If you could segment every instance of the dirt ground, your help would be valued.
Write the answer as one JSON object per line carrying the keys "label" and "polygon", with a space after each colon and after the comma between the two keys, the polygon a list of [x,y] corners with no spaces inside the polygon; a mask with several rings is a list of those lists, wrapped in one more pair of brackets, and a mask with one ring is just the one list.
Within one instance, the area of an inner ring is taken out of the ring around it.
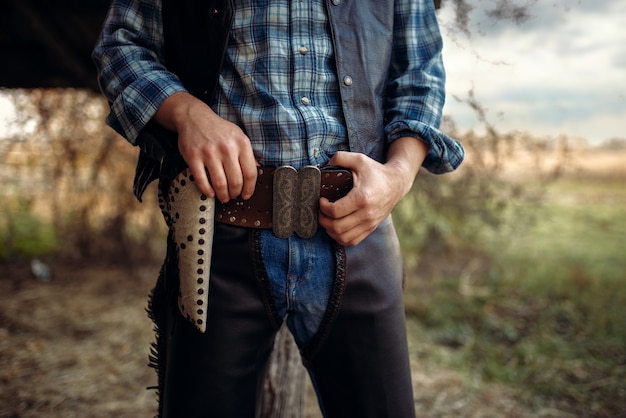
{"label": "dirt ground", "polygon": [[[145,388],[156,384],[156,373],[147,366],[149,346],[153,339],[152,326],[145,312],[147,297],[158,271],[158,264],[132,270],[113,266],[90,266],[59,262],[53,263],[49,261],[53,275],[49,283],[38,280],[31,274],[29,262],[0,266],[0,418],[44,418],[154,417],[156,412],[156,393]],[[421,417],[561,417],[565,415],[547,409],[531,411],[519,405],[508,388],[483,385],[449,370],[443,370],[428,359],[434,348],[423,342],[412,341],[416,406]],[[318,417],[320,413],[308,412],[308,418]]]}
{"label": "dirt ground", "polygon": [[151,324],[145,313],[146,297],[158,268],[148,268],[131,274],[123,268],[92,268],[64,264],[52,265],[52,280],[48,282],[37,281],[30,272],[29,263],[0,266],[3,271],[0,275],[0,418],[51,417],[151,417],[155,415],[155,393],[144,389],[154,384],[155,372],[147,366],[149,344],[152,340]]}

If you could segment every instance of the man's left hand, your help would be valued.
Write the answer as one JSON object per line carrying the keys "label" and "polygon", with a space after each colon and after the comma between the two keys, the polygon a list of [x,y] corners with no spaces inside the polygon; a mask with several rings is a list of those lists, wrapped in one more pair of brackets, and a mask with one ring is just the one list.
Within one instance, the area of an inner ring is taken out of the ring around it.
{"label": "man's left hand", "polygon": [[347,152],[338,152],[328,164],[349,169],[353,172],[353,189],[343,198],[335,202],[331,202],[324,198],[320,198],[320,224],[332,238],[342,245],[355,245],[359,243],[375,230],[382,221],[387,218],[396,205],[411,189],[414,179],[427,153],[427,146],[417,138],[405,137],[391,143],[386,164],[382,164],[362,154]]}

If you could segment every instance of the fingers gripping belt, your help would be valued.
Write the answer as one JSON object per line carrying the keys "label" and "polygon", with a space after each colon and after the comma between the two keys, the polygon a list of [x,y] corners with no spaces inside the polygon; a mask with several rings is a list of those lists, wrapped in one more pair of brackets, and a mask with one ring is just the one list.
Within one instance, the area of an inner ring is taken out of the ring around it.
{"label": "fingers gripping belt", "polygon": [[195,325],[200,332],[205,332],[208,307],[209,280],[214,228],[215,200],[204,195],[197,187],[189,169],[185,169],[172,181],[168,192],[166,206],[177,249],[180,285],[178,303],[181,314]]}

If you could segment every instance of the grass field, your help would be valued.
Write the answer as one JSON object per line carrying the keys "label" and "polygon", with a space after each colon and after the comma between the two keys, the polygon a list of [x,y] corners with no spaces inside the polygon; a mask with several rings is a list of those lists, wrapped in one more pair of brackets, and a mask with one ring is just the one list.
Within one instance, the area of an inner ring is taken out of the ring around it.
{"label": "grass field", "polygon": [[467,251],[472,254],[457,274],[445,274],[421,279],[418,262],[417,279],[409,280],[407,288],[407,311],[411,320],[414,340],[425,339],[442,349],[429,351],[430,358],[482,382],[504,385],[514,390],[518,401],[529,411],[549,411],[542,416],[571,416],[616,417],[626,413],[626,169],[620,165],[626,154],[598,153],[584,160],[585,165],[548,184],[540,203],[521,201],[515,202],[506,226],[484,235]]}

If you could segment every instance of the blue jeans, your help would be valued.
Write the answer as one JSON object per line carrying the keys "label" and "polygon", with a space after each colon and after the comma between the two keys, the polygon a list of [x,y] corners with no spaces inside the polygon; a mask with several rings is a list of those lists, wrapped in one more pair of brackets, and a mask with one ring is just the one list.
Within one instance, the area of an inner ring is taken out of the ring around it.
{"label": "blue jeans", "polygon": [[315,334],[319,328],[326,310],[332,289],[335,276],[335,262],[333,241],[321,228],[312,239],[302,239],[295,235],[285,239],[278,238],[269,230],[264,230],[261,235],[262,243],[262,255],[270,284],[272,297],[279,317],[284,320],[299,346],[305,345]]}

